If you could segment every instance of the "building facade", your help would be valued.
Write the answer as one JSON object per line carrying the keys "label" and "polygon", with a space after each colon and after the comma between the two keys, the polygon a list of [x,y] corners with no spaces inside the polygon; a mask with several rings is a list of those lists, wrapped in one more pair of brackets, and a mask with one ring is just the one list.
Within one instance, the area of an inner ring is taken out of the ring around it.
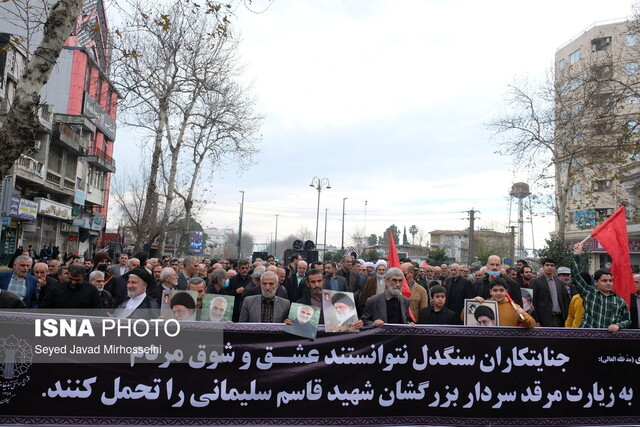
{"label": "building facade", "polygon": [[[565,242],[579,242],[623,204],[627,207],[629,242],[632,264],[640,265],[640,234],[638,230],[640,215],[638,195],[640,191],[640,156],[637,143],[640,138],[640,45],[638,24],[631,21],[594,24],[558,49],[555,54],[556,120],[556,144],[561,146],[560,155],[554,160],[556,168],[556,200],[566,200],[565,227]],[[592,267],[596,269],[606,265],[608,258],[606,252],[594,241],[588,243],[593,254]],[[561,225],[556,221],[556,232]]]}
{"label": "building facade", "polygon": [[[458,263],[467,263],[469,259],[469,230],[435,230],[430,232],[431,249],[444,249],[448,257],[454,259]],[[478,254],[487,252],[498,255],[503,258],[508,258],[513,253],[514,243],[512,234],[485,229],[474,230],[474,263],[477,262]]]}
{"label": "building facade", "polygon": [[[100,239],[106,224],[111,174],[115,172],[115,163],[112,156],[116,132],[117,103],[119,95],[109,78],[111,56],[108,24],[102,0],[86,0],[82,15],[78,17],[73,35],[68,39],[49,80],[41,92],[40,130],[34,139],[33,145],[15,164],[12,176],[3,183],[3,196],[10,198],[12,206],[3,215],[2,247],[0,251],[0,263],[9,257],[18,245],[33,245],[37,252],[44,246],[53,243],[61,253],[92,253],[95,248],[102,245]],[[28,58],[28,52],[14,40],[26,37],[17,21],[0,19],[0,40],[7,52],[0,57],[0,107],[4,112],[10,107],[16,85]],[[31,40],[38,40],[37,33]]]}

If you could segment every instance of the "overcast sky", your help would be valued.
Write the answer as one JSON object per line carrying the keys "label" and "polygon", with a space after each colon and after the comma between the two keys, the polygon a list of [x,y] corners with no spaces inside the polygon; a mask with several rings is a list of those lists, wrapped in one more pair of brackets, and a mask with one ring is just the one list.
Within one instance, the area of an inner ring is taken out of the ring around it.
{"label": "overcast sky", "polygon": [[[325,208],[328,212],[327,242],[340,247],[343,200],[345,196],[345,239],[347,243],[356,226],[379,235],[392,223],[403,229],[414,224],[427,232],[437,229],[463,230],[469,225],[463,210],[479,209],[477,226],[506,231],[510,214],[510,185],[527,177],[512,170],[510,159],[497,156],[486,124],[505,111],[507,85],[522,78],[538,79],[552,66],[555,50],[596,22],[624,18],[631,15],[631,2],[622,0],[461,1],[452,0],[380,1],[253,0],[250,11],[239,5],[233,23],[241,41],[240,49],[245,83],[250,84],[263,116],[261,151],[252,167],[240,172],[234,165],[216,173],[209,184],[216,196],[199,220],[206,227],[237,228],[242,189],[245,193],[243,231],[252,233],[259,244],[274,238],[277,213],[279,238],[305,227],[315,234],[318,191],[308,186],[314,176],[329,179],[332,188],[321,192],[319,242],[323,242]],[[525,245],[540,248],[553,227],[553,218],[536,218],[525,230]],[[138,151],[129,133],[120,127],[114,156],[121,171]],[[516,223],[517,208],[511,207],[511,221]]]}

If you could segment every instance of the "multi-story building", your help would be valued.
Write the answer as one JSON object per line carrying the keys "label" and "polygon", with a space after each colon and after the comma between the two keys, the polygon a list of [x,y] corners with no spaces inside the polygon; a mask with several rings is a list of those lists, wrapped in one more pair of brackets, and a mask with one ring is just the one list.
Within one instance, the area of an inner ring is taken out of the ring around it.
{"label": "multi-story building", "polygon": [[[431,249],[444,249],[448,257],[459,263],[466,263],[469,259],[469,230],[435,230],[430,232]],[[513,248],[513,236],[509,233],[504,233],[492,230],[484,229],[474,230],[474,258],[477,258],[477,254],[487,251],[505,258],[512,255]]]}
{"label": "multi-story building", "polygon": [[[559,156],[554,159],[556,168],[556,200],[566,200],[565,242],[579,241],[588,236],[592,230],[623,204],[627,207],[629,239],[632,264],[640,265],[640,212],[638,195],[640,188],[640,156],[637,142],[640,138],[640,28],[630,20],[592,25],[558,49],[555,55],[556,121],[556,145],[561,147]],[[593,254],[592,269],[607,264],[608,255],[593,239],[586,243]],[[556,221],[556,232],[561,225]]]}
{"label": "multi-story building", "polygon": [[[4,181],[12,188],[12,209],[3,216],[2,247],[0,251],[5,260],[17,245],[33,245],[36,250],[52,242],[59,247],[60,252],[76,252],[81,255],[101,244],[99,238],[105,227],[108,204],[110,177],[115,171],[115,163],[111,156],[116,134],[116,107],[119,96],[109,78],[110,56],[110,38],[103,0],[86,0],[72,36],[68,39],[48,82],[41,91],[41,131],[35,136],[33,147],[16,162],[11,180]],[[28,36],[14,19],[3,19],[0,15],[0,44],[8,46],[7,53],[0,56],[0,105],[5,112],[10,106],[15,86],[29,55],[14,40]],[[0,9],[0,14],[10,12]]]}

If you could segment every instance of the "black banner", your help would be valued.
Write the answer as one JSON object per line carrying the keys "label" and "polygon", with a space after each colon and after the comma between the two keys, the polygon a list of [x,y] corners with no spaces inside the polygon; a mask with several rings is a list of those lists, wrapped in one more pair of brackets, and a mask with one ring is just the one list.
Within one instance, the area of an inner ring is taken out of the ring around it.
{"label": "black banner", "polygon": [[[640,358],[639,331],[622,331],[612,334],[602,330],[540,328],[536,329],[489,327],[427,327],[387,326],[354,333],[329,334],[320,331],[315,341],[283,333],[284,325],[225,324],[222,345],[211,341],[212,324],[200,323],[181,324],[179,340],[163,342],[161,353],[136,352],[127,356],[128,363],[91,362],[92,355],[73,353],[51,354],[49,363],[33,363],[35,346],[44,338],[19,336],[20,325],[34,329],[32,318],[4,313],[0,317],[0,424],[121,424],[152,425],[268,424],[357,425],[365,424],[508,425],[595,425],[640,423]],[[82,346],[100,346],[101,336],[82,341]]]}

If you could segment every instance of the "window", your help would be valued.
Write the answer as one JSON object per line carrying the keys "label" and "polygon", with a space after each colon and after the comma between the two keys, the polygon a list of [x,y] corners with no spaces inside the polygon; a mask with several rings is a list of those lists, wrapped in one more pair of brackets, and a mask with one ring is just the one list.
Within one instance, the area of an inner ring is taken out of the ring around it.
{"label": "window", "polygon": [[596,191],[601,192],[606,190],[610,188],[612,183],[611,180],[599,180],[595,182],[596,186]]}
{"label": "window", "polygon": [[637,34],[628,34],[626,38],[626,46],[631,47],[636,46],[637,44]]}
{"label": "window", "polygon": [[67,153],[65,165],[65,175],[66,177],[74,180],[75,182],[76,178],[77,158],[78,157],[71,155],[68,151]]}
{"label": "window", "polygon": [[564,58],[562,59],[558,62],[558,66],[559,70],[564,70],[565,68],[565,60]]}
{"label": "window", "polygon": [[591,45],[592,51],[600,51],[606,49],[611,43],[611,37],[609,36],[610,37],[605,37],[594,39],[591,41]]}
{"label": "window", "polygon": [[627,96],[626,101],[627,99],[627,104],[638,104],[640,101],[640,99],[636,93],[629,93]]}
{"label": "window", "polygon": [[48,162],[48,170],[56,173],[61,175],[62,170],[62,166],[63,150],[61,146],[51,145],[49,149]]}
{"label": "window", "polygon": [[638,63],[636,62],[630,62],[626,64],[626,73],[629,75],[634,75],[638,73]]}
{"label": "window", "polygon": [[581,53],[580,49],[578,49],[570,54],[569,59],[570,64],[572,65],[578,62],[581,58]]}
{"label": "window", "polygon": [[574,184],[571,188],[571,195],[572,197],[576,197],[580,195],[580,184]]}
{"label": "window", "polygon": [[595,66],[591,69],[596,79],[606,79],[611,77],[612,73],[612,69],[611,64],[604,64],[606,65]]}
{"label": "window", "polygon": [[570,89],[573,90],[577,89],[581,84],[581,80],[580,77],[576,77],[571,79],[570,78],[569,85]]}
{"label": "window", "polygon": [[579,104],[575,104],[571,106],[571,112],[572,116],[576,116],[580,113],[581,107],[581,105]]}

